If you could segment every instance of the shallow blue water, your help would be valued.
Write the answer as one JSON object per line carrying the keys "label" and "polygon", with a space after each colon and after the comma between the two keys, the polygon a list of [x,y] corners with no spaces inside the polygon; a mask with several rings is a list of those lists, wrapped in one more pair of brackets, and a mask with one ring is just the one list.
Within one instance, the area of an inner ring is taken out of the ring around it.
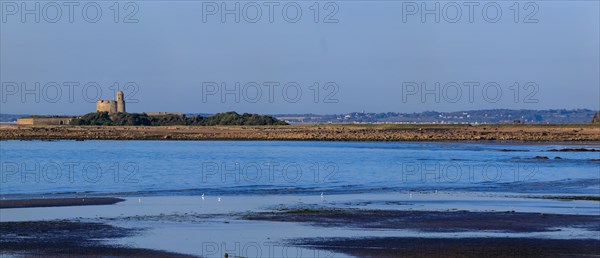
{"label": "shallow blue water", "polygon": [[[600,152],[545,152],[550,149],[582,146],[564,146],[553,144],[430,143],[330,142],[236,141],[1,141],[0,145],[1,171],[0,194],[9,196],[56,194],[174,195],[195,195],[207,192],[227,194],[256,193],[275,194],[318,192],[336,193],[420,190],[432,191],[437,190],[555,193],[600,194]],[[548,156],[550,160],[537,160],[534,156]],[[598,145],[585,147],[598,149]],[[501,151],[506,149],[519,151]]]}

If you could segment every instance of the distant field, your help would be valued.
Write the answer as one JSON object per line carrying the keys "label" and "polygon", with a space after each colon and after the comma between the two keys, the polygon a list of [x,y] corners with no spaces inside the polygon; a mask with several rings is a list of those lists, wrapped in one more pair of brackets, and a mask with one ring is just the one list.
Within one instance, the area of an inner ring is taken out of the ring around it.
{"label": "distant field", "polygon": [[252,126],[0,126],[0,140],[56,140],[60,139],[71,140],[296,140],[319,141],[476,141],[481,140],[516,141],[600,141],[600,129],[599,125],[583,124],[545,125],[515,125],[509,124],[472,126],[464,125],[411,124],[329,124],[323,125]]}
{"label": "distant field", "polygon": [[600,125],[596,125],[585,123],[587,124],[482,124],[478,125],[452,124],[338,124],[316,125],[312,126],[352,126],[372,128],[468,128],[472,127],[479,128],[600,128]]}

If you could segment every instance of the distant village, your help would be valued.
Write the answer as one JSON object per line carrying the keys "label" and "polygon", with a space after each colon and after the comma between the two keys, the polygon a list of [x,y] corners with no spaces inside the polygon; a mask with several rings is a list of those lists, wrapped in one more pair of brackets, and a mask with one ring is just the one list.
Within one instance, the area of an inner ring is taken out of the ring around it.
{"label": "distant village", "polygon": [[[417,113],[408,113],[392,112],[380,113],[354,112],[350,113],[325,115],[317,114],[276,114],[271,116],[290,124],[326,124],[330,123],[341,124],[351,123],[388,124],[466,124],[474,125],[481,124],[580,124],[589,123],[593,118],[600,119],[597,111],[586,109],[523,110],[496,109],[482,110],[447,112],[428,111]],[[7,123],[15,123],[21,125],[69,125],[77,116],[36,116],[0,114],[0,122]],[[127,113],[126,106],[122,91],[118,91],[114,100],[97,100],[95,112],[106,112],[111,115],[122,113]],[[180,112],[166,112],[143,112],[146,116],[153,117],[175,116],[190,117],[197,115],[208,116],[213,114],[184,114]]]}
{"label": "distant village", "polygon": [[441,112],[429,111],[418,113],[401,113],[397,112],[377,113],[355,112],[343,114],[325,115],[306,114],[302,115],[286,114],[279,114],[273,116],[292,124],[315,124],[338,123],[351,123],[390,124],[470,124],[474,125],[479,124],[578,124],[589,123],[596,113],[596,111],[585,109],[580,109],[568,110],[564,109],[548,110],[524,110],[494,109],[492,110],[480,110],[448,112]]}

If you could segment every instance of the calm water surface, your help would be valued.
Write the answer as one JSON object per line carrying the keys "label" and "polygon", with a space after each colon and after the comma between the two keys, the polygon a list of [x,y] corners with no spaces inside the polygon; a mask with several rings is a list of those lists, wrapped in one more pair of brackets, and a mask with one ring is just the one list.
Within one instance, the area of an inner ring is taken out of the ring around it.
{"label": "calm water surface", "polygon": [[[329,142],[237,141],[1,141],[0,145],[1,169],[0,195],[11,197],[25,197],[33,195],[63,194],[166,195],[198,195],[206,192],[224,194],[298,194],[319,192],[336,193],[449,190],[498,192],[564,194],[600,194],[600,152],[548,152],[546,150],[580,146],[565,146],[554,144],[431,143]],[[597,144],[582,147],[599,149]],[[545,155],[549,159],[535,159]]]}

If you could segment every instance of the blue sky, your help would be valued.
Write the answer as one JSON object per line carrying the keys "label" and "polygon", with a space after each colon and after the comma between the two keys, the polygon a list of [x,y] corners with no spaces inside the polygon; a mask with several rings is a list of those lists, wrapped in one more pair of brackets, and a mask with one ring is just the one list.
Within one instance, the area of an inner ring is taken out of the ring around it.
{"label": "blue sky", "polygon": [[[311,1],[264,2],[234,1],[140,1],[129,7],[122,1],[116,9],[112,2],[96,2],[97,6],[87,6],[88,16],[83,17],[83,2],[74,8],[72,24],[68,17],[69,7],[58,1],[62,16],[56,16],[57,7],[45,2],[3,2],[0,26],[0,80],[3,86],[0,113],[55,114],[81,114],[94,111],[96,99],[114,99],[115,84],[125,90],[128,112],[167,111],[210,113],[229,111],[275,114],[298,113],[393,112],[448,111],[497,108],[527,109],[578,108],[600,109],[599,1],[542,1],[514,6],[514,2],[474,2],[472,22],[468,18],[469,8],[464,2],[338,1],[316,5]],[[40,3],[40,22],[36,24],[34,14],[25,14],[25,21],[21,20],[23,3],[31,10]],[[225,13],[225,21],[221,21],[222,7],[234,9],[238,2],[240,22],[235,22],[235,15]],[[435,21],[435,14],[426,14],[422,20],[422,7],[433,9],[439,5],[440,22]],[[102,13],[93,24],[94,8],[99,8]],[[269,3],[273,8],[273,21],[269,21]],[[296,7],[303,13],[294,21]],[[487,4],[487,16],[483,16],[483,7]],[[287,16],[283,16],[283,6],[287,6]],[[499,8],[502,13],[498,17],[494,11]],[[258,8],[263,16],[255,16]],[[462,16],[457,16],[457,4]]]}

